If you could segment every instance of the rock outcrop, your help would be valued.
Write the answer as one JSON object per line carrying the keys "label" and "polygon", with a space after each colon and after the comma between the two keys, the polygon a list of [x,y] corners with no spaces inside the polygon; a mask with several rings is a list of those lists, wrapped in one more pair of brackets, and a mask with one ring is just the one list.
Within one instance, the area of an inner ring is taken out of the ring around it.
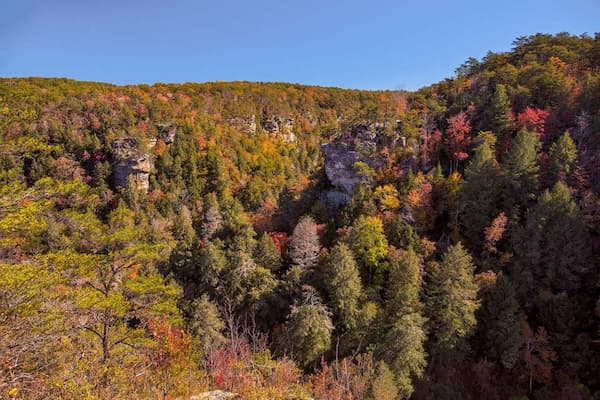
{"label": "rock outcrop", "polygon": [[153,167],[153,163],[150,154],[141,152],[138,148],[138,143],[136,139],[130,137],[115,140],[112,144],[112,157],[113,161],[112,166],[115,187],[120,190],[126,188],[147,192],[149,188],[149,176]]}
{"label": "rock outcrop", "polygon": [[282,136],[286,142],[292,142],[296,140],[296,136],[293,132],[294,124],[294,119],[291,117],[284,118],[278,115],[272,115],[265,118],[264,117],[262,123],[263,129],[270,133]]}
{"label": "rock outcrop", "polygon": [[239,131],[249,134],[256,134],[257,130],[256,117],[254,114],[248,117],[243,117],[237,116],[233,118],[228,119],[229,124]]}
{"label": "rock outcrop", "polygon": [[161,139],[166,144],[171,144],[174,142],[177,129],[177,125],[172,123],[162,123],[156,125],[157,130],[158,134],[157,139]]}
{"label": "rock outcrop", "polygon": [[238,394],[219,390],[215,390],[206,392],[195,395],[189,397],[189,400],[220,400],[233,399],[238,397]]}
{"label": "rock outcrop", "polygon": [[377,151],[382,141],[381,136],[374,127],[363,124],[355,126],[348,132],[337,137],[334,141],[322,145],[321,149],[324,156],[324,166],[327,177],[334,189],[325,192],[326,201],[335,205],[345,204],[350,200],[355,185],[361,182],[361,178],[357,172],[355,164],[360,161],[375,169],[380,168],[383,164],[383,159],[378,155]]}

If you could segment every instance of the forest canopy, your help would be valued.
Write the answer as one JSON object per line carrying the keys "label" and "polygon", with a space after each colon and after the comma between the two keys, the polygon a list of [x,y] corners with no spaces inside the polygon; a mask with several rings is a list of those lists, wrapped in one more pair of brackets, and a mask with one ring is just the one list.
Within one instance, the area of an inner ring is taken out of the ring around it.
{"label": "forest canopy", "polygon": [[517,37],[510,51],[468,60],[457,68],[455,76],[417,91],[362,91],[278,83],[223,82],[121,86],[65,79],[0,78],[0,397],[29,399],[180,398],[219,388],[249,399],[600,399],[600,36],[560,34]]}

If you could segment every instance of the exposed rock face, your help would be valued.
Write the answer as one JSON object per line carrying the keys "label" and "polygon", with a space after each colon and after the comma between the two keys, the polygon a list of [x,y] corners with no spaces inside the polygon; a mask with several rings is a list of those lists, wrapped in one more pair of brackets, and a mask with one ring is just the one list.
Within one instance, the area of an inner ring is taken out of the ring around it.
{"label": "exposed rock face", "polygon": [[245,133],[250,134],[256,134],[257,128],[256,119],[256,115],[252,115],[248,117],[235,117],[228,120],[229,124],[236,128],[238,130]]}
{"label": "exposed rock face", "polygon": [[165,144],[171,144],[174,142],[177,129],[177,125],[173,124],[165,123],[157,124],[156,126],[158,133],[157,139],[162,139]]}
{"label": "exposed rock face", "polygon": [[292,142],[296,140],[296,136],[293,132],[294,124],[294,119],[291,117],[283,118],[278,115],[270,115],[272,116],[263,119],[262,124],[264,129],[270,133],[279,135],[283,137],[286,142]]}
{"label": "exposed rock face", "polygon": [[328,179],[335,189],[325,193],[325,200],[336,205],[340,205],[348,202],[352,195],[354,186],[362,180],[357,174],[355,163],[359,161],[364,162],[372,168],[380,168],[383,164],[383,159],[376,153],[381,140],[380,136],[374,128],[367,125],[360,125],[354,126],[349,132],[338,137],[332,142],[322,145],[321,149],[324,156],[324,161],[325,171]]}
{"label": "exposed rock face", "polygon": [[131,138],[116,139],[112,144],[113,172],[115,185],[117,189],[129,188],[147,192],[149,188],[149,176],[153,166],[152,160],[150,154],[139,153],[137,139]]}

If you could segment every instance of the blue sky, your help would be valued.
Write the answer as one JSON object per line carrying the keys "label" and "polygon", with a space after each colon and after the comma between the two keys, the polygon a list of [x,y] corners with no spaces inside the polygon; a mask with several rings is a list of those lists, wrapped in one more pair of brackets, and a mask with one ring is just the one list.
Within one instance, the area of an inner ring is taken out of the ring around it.
{"label": "blue sky", "polygon": [[109,82],[117,84],[227,80],[280,81],[364,89],[415,89],[453,75],[455,68],[471,56],[481,58],[489,51],[508,51],[515,37],[541,32],[554,33],[563,31],[578,34],[600,32],[600,0],[512,0],[396,1],[264,0],[247,1],[221,0],[210,1],[200,0],[0,0],[0,76],[45,76]]}

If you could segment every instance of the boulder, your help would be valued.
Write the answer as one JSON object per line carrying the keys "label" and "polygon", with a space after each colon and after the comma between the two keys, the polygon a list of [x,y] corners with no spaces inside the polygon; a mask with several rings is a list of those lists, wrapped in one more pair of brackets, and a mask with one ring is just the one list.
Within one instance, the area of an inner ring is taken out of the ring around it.
{"label": "boulder", "polygon": [[189,400],[221,400],[232,399],[238,397],[238,395],[234,393],[217,390],[206,392],[195,395],[189,397]]}

